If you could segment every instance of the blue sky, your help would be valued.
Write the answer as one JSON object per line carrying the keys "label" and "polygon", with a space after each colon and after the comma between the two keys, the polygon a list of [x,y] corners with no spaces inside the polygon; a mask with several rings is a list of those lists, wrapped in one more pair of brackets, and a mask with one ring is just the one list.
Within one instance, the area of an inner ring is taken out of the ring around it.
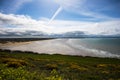
{"label": "blue sky", "polygon": [[[0,34],[2,34],[9,29],[12,32],[17,32],[21,30],[21,31],[32,30],[40,31],[50,33],[59,33],[73,31],[81,31],[86,32],[90,34],[102,34],[109,35],[120,34],[120,10],[120,0],[18,0],[0,0],[0,25],[1,23],[0,30],[1,28]],[[59,31],[56,30],[59,29]]]}
{"label": "blue sky", "polygon": [[[92,16],[88,16],[83,13],[82,15],[83,10],[84,12],[88,12],[88,14],[91,12],[95,14],[105,15],[106,16],[116,18],[120,18],[120,9],[119,11],[120,4],[120,0],[98,0],[100,1],[96,0],[73,0],[77,2],[75,3],[73,3],[73,2],[69,0],[65,0],[66,3],[64,3],[64,0],[63,1],[57,0],[56,1],[52,0],[20,0],[22,1],[14,0],[9,1],[7,0],[1,0],[0,5],[0,10],[2,13],[9,14],[15,14],[24,15],[28,15],[33,18],[35,19],[39,19],[43,17],[50,18],[51,18],[51,17],[59,7],[60,6],[64,7],[63,8],[63,9],[56,17],[56,19],[63,19],[68,20],[66,19],[76,20],[76,19],[78,20],[82,18],[90,17]],[[67,6],[67,4],[70,4],[70,6]],[[77,6],[77,8],[74,7]]]}

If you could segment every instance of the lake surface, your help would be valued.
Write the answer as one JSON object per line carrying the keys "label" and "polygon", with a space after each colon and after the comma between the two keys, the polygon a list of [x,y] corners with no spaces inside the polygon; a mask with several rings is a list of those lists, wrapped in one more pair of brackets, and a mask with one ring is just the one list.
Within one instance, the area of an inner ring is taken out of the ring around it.
{"label": "lake surface", "polygon": [[0,46],[0,48],[5,49],[16,50],[27,51],[31,51],[40,53],[55,54],[76,55],[86,56],[99,57],[116,57],[120,58],[120,38],[81,38],[77,39],[54,39],[50,40],[36,41],[32,41],[28,43],[24,43],[24,41],[21,45],[21,43],[9,44],[2,46]]}

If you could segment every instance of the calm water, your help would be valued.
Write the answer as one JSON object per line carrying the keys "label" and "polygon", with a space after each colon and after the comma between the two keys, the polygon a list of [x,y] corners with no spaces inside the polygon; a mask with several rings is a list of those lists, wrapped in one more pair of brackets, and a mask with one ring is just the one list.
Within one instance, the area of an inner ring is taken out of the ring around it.
{"label": "calm water", "polygon": [[93,49],[105,51],[115,54],[119,54],[120,56],[120,38],[87,38],[83,39],[70,39],[70,42],[77,46],[81,45],[79,46],[83,45],[81,46],[91,49]]}
{"label": "calm water", "polygon": [[3,49],[17,50],[26,51],[31,51],[41,53],[54,54],[58,53],[59,54],[76,55],[86,56],[101,57],[116,57],[120,58],[120,38],[82,38],[78,39],[54,39],[50,40],[36,41],[31,42],[27,43],[19,44],[9,44],[2,46],[0,46]]}

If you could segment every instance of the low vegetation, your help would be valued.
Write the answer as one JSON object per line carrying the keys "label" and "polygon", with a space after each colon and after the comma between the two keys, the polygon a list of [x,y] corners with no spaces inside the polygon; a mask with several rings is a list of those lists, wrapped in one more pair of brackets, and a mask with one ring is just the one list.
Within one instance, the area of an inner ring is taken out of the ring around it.
{"label": "low vegetation", "polygon": [[53,38],[0,38],[0,43],[4,44],[10,42],[14,43],[17,42],[22,42],[35,41],[44,40],[55,39]]}
{"label": "low vegetation", "polygon": [[12,51],[6,50],[0,50],[0,80],[120,80],[120,59],[110,58],[100,58],[90,57],[72,56],[56,54],[52,55],[44,54],[40,54],[29,52]]}

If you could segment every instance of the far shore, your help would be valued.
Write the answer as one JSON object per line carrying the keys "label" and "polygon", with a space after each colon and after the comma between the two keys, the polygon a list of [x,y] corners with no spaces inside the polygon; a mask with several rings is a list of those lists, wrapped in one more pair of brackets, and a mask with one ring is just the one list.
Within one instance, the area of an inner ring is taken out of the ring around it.
{"label": "far shore", "polygon": [[0,38],[0,44],[4,44],[10,42],[14,43],[19,42],[27,42],[34,41],[45,40],[56,39],[54,38]]}
{"label": "far shore", "polygon": [[10,46],[23,45],[28,44],[35,41],[48,40],[53,39],[55,38],[0,38],[0,48],[2,45],[2,47],[10,45]]}

